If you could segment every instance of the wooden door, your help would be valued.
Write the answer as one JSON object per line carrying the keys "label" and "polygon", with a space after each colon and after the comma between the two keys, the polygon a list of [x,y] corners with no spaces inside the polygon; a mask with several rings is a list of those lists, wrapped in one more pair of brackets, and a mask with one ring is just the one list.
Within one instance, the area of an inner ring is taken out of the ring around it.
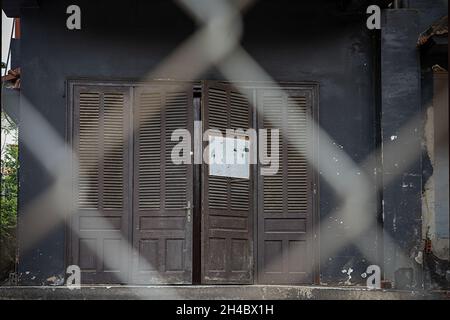
{"label": "wooden door", "polygon": [[[253,175],[251,169],[249,179],[243,179],[209,175],[209,165],[203,164],[202,221],[202,283],[218,283],[225,284],[229,283],[248,284],[253,283]],[[229,85],[220,83],[206,82],[203,88],[203,129],[219,129],[224,135],[226,129],[247,129],[252,127],[252,114],[248,95],[243,94]]]}
{"label": "wooden door", "polygon": [[[140,284],[153,284],[164,283],[169,284],[182,283],[192,283],[192,209],[193,199],[193,164],[175,164],[171,158],[172,148],[180,142],[172,140],[172,134],[175,129],[186,129],[193,135],[193,89],[191,85],[162,84],[136,87],[134,97],[135,101],[134,120],[135,129],[134,140],[134,168],[133,255],[132,282]],[[183,143],[191,145],[192,141]]]}
{"label": "wooden door", "polygon": [[[258,282],[269,284],[313,284],[313,278],[313,209],[313,171],[303,153],[309,143],[311,147],[315,143],[312,134],[314,124],[307,119],[306,115],[312,116],[312,110],[314,101],[314,90],[310,89],[281,90],[259,89],[257,96],[259,129],[268,129],[268,138],[272,129],[279,129],[279,171],[274,175],[260,175],[258,181]],[[271,151],[271,145],[273,141],[269,137],[267,149]]]}
{"label": "wooden door", "polygon": [[74,86],[74,102],[73,133],[72,140],[75,159],[73,168],[74,186],[74,199],[75,209],[70,219],[70,263],[77,265],[81,268],[82,273],[81,277],[82,283],[127,283],[129,278],[128,267],[128,253],[129,225],[131,209],[130,192],[130,146],[128,132],[130,128],[130,91],[127,87],[103,86]]}

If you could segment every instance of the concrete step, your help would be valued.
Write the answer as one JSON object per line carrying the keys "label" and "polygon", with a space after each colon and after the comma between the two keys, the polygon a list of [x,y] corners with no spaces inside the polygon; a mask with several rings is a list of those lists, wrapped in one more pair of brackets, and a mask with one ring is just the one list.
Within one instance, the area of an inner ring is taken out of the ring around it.
{"label": "concrete step", "polygon": [[157,300],[171,299],[180,300],[274,300],[282,299],[297,300],[388,300],[409,300],[450,299],[450,292],[428,292],[385,290],[371,290],[361,287],[335,287],[313,286],[290,286],[268,285],[230,285],[198,286],[194,285],[184,286],[111,286],[99,285],[97,286],[83,286],[79,289],[70,289],[64,286],[56,287],[52,286],[24,287],[15,286],[11,287],[0,287],[0,300],[25,299],[76,299],[80,300],[95,299],[106,299],[110,300],[121,299],[134,299]]}

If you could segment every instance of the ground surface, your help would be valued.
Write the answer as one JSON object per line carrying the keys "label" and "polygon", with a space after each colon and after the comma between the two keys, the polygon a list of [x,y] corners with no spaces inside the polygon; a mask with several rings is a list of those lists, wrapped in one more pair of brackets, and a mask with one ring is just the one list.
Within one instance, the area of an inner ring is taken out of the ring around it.
{"label": "ground surface", "polygon": [[66,287],[0,287],[0,300],[21,299],[142,299],[156,300],[167,299],[200,300],[242,299],[249,300],[272,299],[311,300],[325,300],[329,299],[350,300],[399,300],[422,299],[450,299],[450,292],[418,292],[387,290],[372,290],[354,287],[349,288],[304,286],[273,286],[261,285],[239,286],[230,285],[228,286],[88,286],[71,290]]}

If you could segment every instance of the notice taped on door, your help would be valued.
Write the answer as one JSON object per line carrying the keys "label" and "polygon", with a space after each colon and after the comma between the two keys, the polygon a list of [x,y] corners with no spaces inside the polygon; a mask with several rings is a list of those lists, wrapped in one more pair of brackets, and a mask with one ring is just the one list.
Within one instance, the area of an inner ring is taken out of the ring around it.
{"label": "notice taped on door", "polygon": [[211,135],[209,138],[209,175],[246,179],[249,179],[250,174],[249,165],[249,140],[245,137],[224,137]]}

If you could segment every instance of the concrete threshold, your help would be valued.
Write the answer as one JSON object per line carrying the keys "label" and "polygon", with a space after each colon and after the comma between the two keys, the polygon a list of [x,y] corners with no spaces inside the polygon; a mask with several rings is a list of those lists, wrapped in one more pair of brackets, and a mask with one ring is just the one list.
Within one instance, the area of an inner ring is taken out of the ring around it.
{"label": "concrete threshold", "polygon": [[361,287],[340,287],[306,286],[255,285],[218,285],[204,286],[200,285],[172,286],[127,286],[123,285],[117,286],[96,285],[92,286],[83,286],[79,289],[70,289],[64,286],[22,286],[0,287],[0,300],[11,300],[20,299],[43,300],[122,300],[136,299],[151,300],[269,300],[424,300],[439,299],[450,300],[450,292],[429,292],[385,290],[371,290]]}

